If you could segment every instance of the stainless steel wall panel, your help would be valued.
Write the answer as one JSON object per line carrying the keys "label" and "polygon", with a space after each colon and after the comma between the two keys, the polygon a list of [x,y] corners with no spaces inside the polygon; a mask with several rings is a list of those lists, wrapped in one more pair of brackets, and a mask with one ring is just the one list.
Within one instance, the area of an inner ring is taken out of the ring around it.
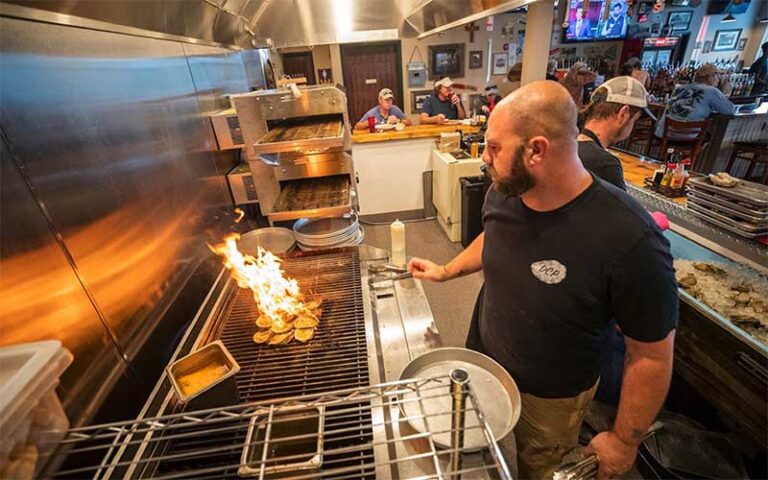
{"label": "stainless steel wall panel", "polygon": [[40,340],[59,339],[74,355],[74,362],[62,377],[59,391],[70,420],[76,423],[84,412],[82,407],[107,393],[105,386],[109,384],[109,378],[122,372],[125,366],[114,343],[101,323],[98,313],[83,290],[79,280],[55,238],[4,142],[0,142],[0,346]]}
{"label": "stainless steel wall panel", "polygon": [[262,89],[271,88],[266,84],[265,73],[265,69],[270,56],[268,50],[264,49],[249,49],[241,51],[241,57],[245,70],[248,87],[248,90],[255,89]]}
{"label": "stainless steel wall panel", "polygon": [[[54,228],[70,251],[84,291],[91,295],[117,339],[118,347],[131,357],[154,327],[159,315],[188,273],[195,258],[205,249],[201,223],[214,217],[209,213],[231,203],[214,163],[209,122],[198,101],[189,64],[180,43],[13,19],[1,18],[2,64],[0,71],[0,115],[11,146],[19,153],[37,196],[48,209]],[[28,279],[24,282],[31,295],[45,297],[48,289]],[[32,271],[46,271],[45,259],[32,256],[26,258]],[[21,233],[26,241],[38,242],[39,230]],[[1,268],[17,260],[17,253],[4,254]],[[26,316],[3,317],[14,329]],[[51,306],[51,320],[59,309],[74,308],[65,303]],[[105,332],[101,327],[91,333],[101,339]],[[81,328],[90,330],[95,324],[85,322]],[[207,95],[216,95],[215,87]]]}
{"label": "stainless steel wall panel", "polygon": [[[247,92],[248,88],[244,67],[240,52],[220,48],[189,44],[182,45],[187,59],[200,107],[200,114],[208,122],[208,116],[216,112],[231,107],[227,95],[232,94]],[[218,179],[223,189],[227,188],[225,175],[240,162],[239,150],[223,151],[219,153],[213,128],[206,128],[206,145],[214,154],[217,171],[219,175]]]}

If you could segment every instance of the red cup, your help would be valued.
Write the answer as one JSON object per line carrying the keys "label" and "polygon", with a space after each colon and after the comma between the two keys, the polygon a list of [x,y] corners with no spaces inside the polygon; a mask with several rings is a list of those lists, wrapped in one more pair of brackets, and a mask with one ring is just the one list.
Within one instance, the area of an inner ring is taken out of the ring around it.
{"label": "red cup", "polygon": [[376,118],[373,116],[369,116],[368,119],[368,126],[370,134],[375,132]]}

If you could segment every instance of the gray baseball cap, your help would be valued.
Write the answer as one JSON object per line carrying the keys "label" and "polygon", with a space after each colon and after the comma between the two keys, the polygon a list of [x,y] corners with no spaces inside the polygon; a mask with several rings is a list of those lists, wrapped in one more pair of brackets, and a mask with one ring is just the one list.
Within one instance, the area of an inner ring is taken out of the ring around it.
{"label": "gray baseball cap", "polygon": [[640,108],[651,118],[655,121],[657,120],[655,116],[648,108],[648,93],[642,83],[632,77],[626,76],[618,76],[602,84],[593,94],[599,89],[604,88],[607,90],[607,95],[606,102],[616,103],[633,106]]}

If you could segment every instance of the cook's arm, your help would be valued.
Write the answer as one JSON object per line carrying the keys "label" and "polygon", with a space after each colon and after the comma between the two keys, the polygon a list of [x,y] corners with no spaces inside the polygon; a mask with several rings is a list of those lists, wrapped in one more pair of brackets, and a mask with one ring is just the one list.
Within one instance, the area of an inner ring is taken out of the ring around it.
{"label": "cook's arm", "polygon": [[638,448],[661,408],[668,392],[672,373],[675,329],[663,340],[649,343],[636,341],[626,336],[626,351],[624,375],[617,417],[612,431],[600,434],[593,439],[589,446],[599,455],[600,463],[598,479],[611,478],[627,471],[632,467],[636,457]]}
{"label": "cook's arm", "polygon": [[482,254],[484,238],[484,233],[481,233],[470,245],[452,260],[445,265],[438,265],[428,260],[415,257],[411,259],[408,265],[408,271],[412,272],[414,277],[418,279],[423,279],[441,282],[476,272],[482,270]]}

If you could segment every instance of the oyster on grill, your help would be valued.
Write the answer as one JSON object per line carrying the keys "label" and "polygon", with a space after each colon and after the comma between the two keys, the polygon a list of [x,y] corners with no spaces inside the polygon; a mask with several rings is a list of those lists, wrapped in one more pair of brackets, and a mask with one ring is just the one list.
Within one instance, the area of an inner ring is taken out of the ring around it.
{"label": "oyster on grill", "polygon": [[294,332],[294,338],[301,342],[306,342],[310,340],[314,336],[314,332],[315,332],[314,328],[297,328]]}
{"label": "oyster on grill", "polygon": [[257,327],[264,329],[269,329],[272,325],[272,320],[267,316],[262,314],[257,318],[256,323]]}
{"label": "oyster on grill", "polygon": [[269,330],[263,330],[256,332],[253,336],[253,341],[258,344],[262,344],[267,343],[270,339],[273,333]]}
{"label": "oyster on grill", "polygon": [[323,312],[320,306],[324,304],[324,299],[318,295],[313,295],[309,301],[304,302],[305,297],[301,295],[302,301],[297,314],[282,313],[278,319],[274,319],[262,313],[257,317],[256,324],[259,330],[253,337],[254,342],[258,344],[281,345],[289,343],[295,339],[300,342],[307,342],[312,339]]}

